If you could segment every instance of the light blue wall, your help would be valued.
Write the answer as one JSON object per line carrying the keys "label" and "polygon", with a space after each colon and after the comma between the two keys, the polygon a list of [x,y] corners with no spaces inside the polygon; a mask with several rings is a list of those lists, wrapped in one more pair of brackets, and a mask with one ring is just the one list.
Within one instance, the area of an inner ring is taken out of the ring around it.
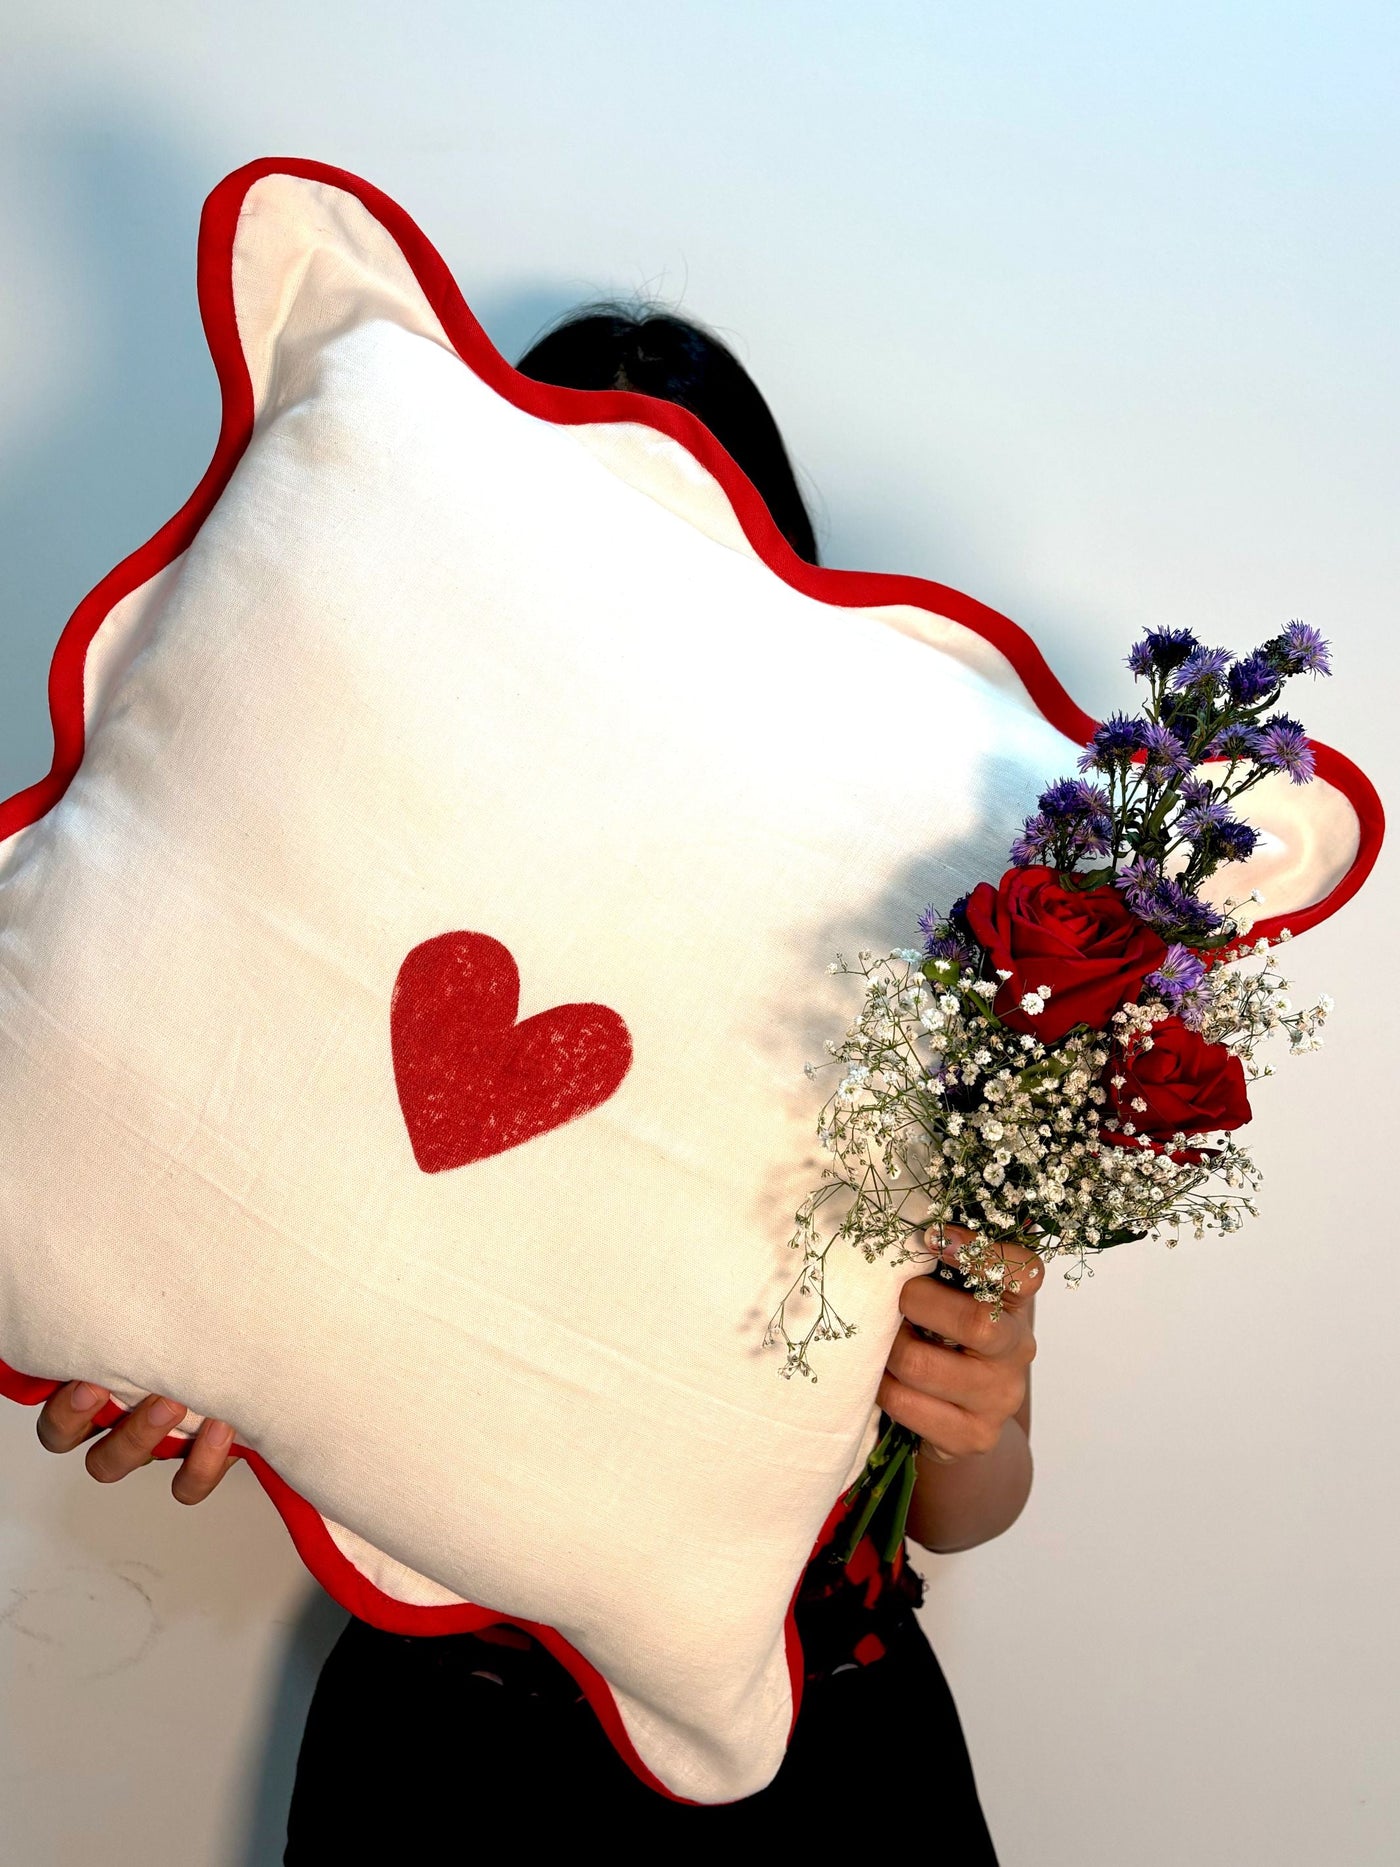
{"label": "light blue wall", "polygon": [[[309,154],[364,174],[402,202],[442,249],[490,332],[510,355],[556,310],[599,291],[654,293],[730,334],[765,389],[817,501],[829,561],[923,573],[968,590],[1029,626],[1080,700],[1101,711],[1123,698],[1116,656],[1141,623],[1186,622],[1238,646],[1300,614],[1335,636],[1340,679],[1308,696],[1308,720],[1395,790],[1396,592],[1400,584],[1397,210],[1400,206],[1400,14],[1387,4],[794,4],[794,0],[375,5],[7,0],[0,71],[0,794],[38,775],[49,755],[41,692],[53,637],[84,590],[182,502],[212,447],[217,402],[194,307],[193,242],[201,198],[227,169],[260,154]],[[1392,1861],[1400,1847],[1391,1776],[1394,1497],[1378,1495],[1377,1470],[1393,1466],[1388,1201],[1367,1150],[1391,1153],[1382,1039],[1396,1029],[1384,967],[1367,966],[1396,902],[1387,869],[1362,907],[1313,938],[1305,982],[1342,1000],[1333,1050],[1275,1092],[1268,1215],[1250,1240],[1111,1266],[1078,1298],[1046,1293],[1038,1383],[1039,1495],[1021,1526],[992,1549],[938,1565],[930,1620],[962,1703],[1007,1867]],[[165,1867],[268,1861],[309,1668],[329,1632],[249,1488],[181,1517],[148,1473],[122,1502],[39,1460],[20,1417],[0,1422],[0,1654],[16,1726],[0,1751],[0,1825],[25,1835],[26,1867],[58,1867],[105,1838],[108,1859]],[[113,1618],[73,1619],[83,1587],[121,1596],[134,1573],[147,1589],[120,1660],[93,1685]],[[205,1767],[179,1827],[155,1836],[156,1782],[195,1729]],[[94,1705],[104,1725],[147,1729],[99,1768],[65,1734]],[[846,757],[866,723],[845,716],[836,669],[825,731]],[[67,1641],[60,1669],[24,1617]],[[933,1799],[938,1765],[905,1736]]]}

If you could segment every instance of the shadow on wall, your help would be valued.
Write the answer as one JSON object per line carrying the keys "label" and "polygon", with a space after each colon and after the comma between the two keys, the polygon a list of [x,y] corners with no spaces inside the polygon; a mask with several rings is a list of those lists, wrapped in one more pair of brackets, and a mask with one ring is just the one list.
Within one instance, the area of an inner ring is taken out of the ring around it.
{"label": "shadow on wall", "polygon": [[247,1810],[247,1830],[239,1854],[230,1849],[229,1859],[244,1867],[266,1867],[281,1861],[287,1837],[287,1820],[299,1747],[311,1698],[324,1661],[347,1622],[347,1614],[318,1588],[308,1596],[287,1641],[264,1724],[258,1734],[255,1753],[249,1757],[246,1789],[242,1801]]}
{"label": "shadow on wall", "polygon": [[[47,771],[53,751],[45,697],[49,660],[63,623],[91,586],[178,510],[206,467],[218,431],[219,397],[198,317],[195,287],[195,236],[201,202],[212,180],[174,149],[127,126],[103,126],[75,115],[66,122],[48,115],[32,127],[10,125],[51,213],[44,253],[80,337],[51,396],[0,444],[0,795],[8,795]],[[43,318],[41,301],[15,305],[16,317]]]}
{"label": "shadow on wall", "polygon": [[490,290],[473,296],[470,279],[461,281],[469,305],[498,350],[512,366],[530,348],[534,341],[567,312],[609,296],[601,288],[591,289],[585,285],[565,283]]}
{"label": "shadow on wall", "polygon": [[[62,626],[88,589],[177,511],[201,477],[220,425],[218,388],[199,321],[195,283],[196,233],[203,197],[219,176],[201,170],[179,147],[75,109],[66,121],[51,112],[32,126],[10,124],[49,215],[39,276],[66,301],[61,326],[75,336],[46,396],[0,439],[0,796],[32,782],[50,766],[52,743],[46,703],[47,670]],[[247,1813],[227,1858],[256,1867],[280,1860],[300,1734],[319,1668],[347,1617],[325,1594],[311,1586],[278,1661],[265,1718],[249,1734],[242,1792],[232,1800]],[[61,1485],[53,1497],[66,1544],[90,1547],[99,1580],[110,1570],[120,1584],[119,1550],[145,1546],[152,1533],[146,1498]],[[227,1546],[227,1520],[183,1523],[185,1574],[174,1590],[183,1610],[239,1619],[257,1606],[244,1599],[247,1566]],[[10,287],[16,319],[45,317],[44,299],[16,303]],[[267,1510],[265,1499],[240,1499],[248,1509]],[[55,1586],[46,1564],[35,1585]]]}

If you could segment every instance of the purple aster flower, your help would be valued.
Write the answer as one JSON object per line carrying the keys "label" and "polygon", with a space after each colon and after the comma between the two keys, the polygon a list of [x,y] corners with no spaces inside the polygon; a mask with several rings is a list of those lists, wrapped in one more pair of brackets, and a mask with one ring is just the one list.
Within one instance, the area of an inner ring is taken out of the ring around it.
{"label": "purple aster flower", "polygon": [[1234,723],[1221,728],[1206,748],[1206,756],[1213,759],[1224,759],[1235,762],[1257,758],[1259,754],[1259,735],[1256,729],[1243,723]]}
{"label": "purple aster flower", "polygon": [[1211,803],[1215,795],[1215,787],[1206,779],[1191,777],[1184,780],[1180,788],[1182,803],[1193,808]]}
{"label": "purple aster flower", "polygon": [[1088,857],[1100,857],[1109,853],[1110,843],[1111,821],[1105,818],[1074,826],[1070,833],[1070,855],[1074,861]]}
{"label": "purple aster flower", "polygon": [[1259,841],[1259,833],[1250,825],[1237,819],[1230,819],[1218,827],[1215,837],[1215,843],[1221,854],[1227,861],[1236,862],[1247,860],[1253,853]]}
{"label": "purple aster flower", "polygon": [[1141,919],[1154,926],[1164,925],[1160,892],[1166,880],[1159,876],[1155,882],[1149,886],[1145,884],[1130,891],[1124,890],[1128,904]]}
{"label": "purple aster flower", "polygon": [[[1172,878],[1159,875],[1153,883],[1145,881],[1124,893],[1128,904],[1139,917],[1160,930],[1188,937],[1204,937],[1219,929],[1222,917],[1204,901],[1192,894]],[[1124,877],[1119,877],[1119,887],[1123,886]]]}
{"label": "purple aster flower", "polygon": [[1319,631],[1295,619],[1290,622],[1280,636],[1274,638],[1259,652],[1271,658],[1282,674],[1290,676],[1305,672],[1323,676],[1331,674],[1330,647]]}
{"label": "purple aster flower", "polygon": [[1204,937],[1216,931],[1222,925],[1222,916],[1203,900],[1192,894],[1171,878],[1162,878],[1155,892],[1156,919],[1159,926],[1172,928],[1188,936]]}
{"label": "purple aster flower", "polygon": [[1159,776],[1190,774],[1192,763],[1183,743],[1171,728],[1160,722],[1149,722],[1142,729],[1142,747],[1147,753],[1148,769]]}
{"label": "purple aster flower", "polygon": [[1180,666],[1200,644],[1191,630],[1169,628],[1149,632],[1133,647],[1127,659],[1127,664],[1136,677],[1153,673],[1168,673]]}
{"label": "purple aster flower", "polygon": [[1112,812],[1109,798],[1102,789],[1081,779],[1065,778],[1050,786],[1039,798],[1039,810],[1025,822],[1021,836],[1015,841],[1010,852],[1013,866],[1024,867],[1042,863],[1063,868],[1071,867],[1082,858],[1106,854],[1112,827]]}
{"label": "purple aster flower", "polygon": [[1199,1032],[1203,1027],[1210,1003],[1209,993],[1202,984],[1191,990],[1185,991],[1175,1000],[1174,1007],[1175,1012],[1185,1026],[1194,1032]]}
{"label": "purple aster flower", "polygon": [[971,963],[975,956],[973,948],[949,923],[934,906],[930,905],[922,911],[918,918],[918,925],[924,936],[924,952],[927,957],[952,960],[961,965]]}
{"label": "purple aster flower", "polygon": [[953,934],[928,939],[925,943],[926,957],[952,961],[960,967],[974,964],[977,955],[970,945]]}
{"label": "purple aster flower", "polygon": [[1141,748],[1146,722],[1141,719],[1119,712],[1112,715],[1097,728],[1086,750],[1078,760],[1079,769],[1084,772],[1094,769],[1109,769],[1117,762],[1127,760]]}
{"label": "purple aster flower", "polygon": [[1195,990],[1206,977],[1206,967],[1197,955],[1181,944],[1169,944],[1164,960],[1156,970],[1146,975],[1145,984],[1154,988],[1169,1002],[1174,1004],[1187,993]]}
{"label": "purple aster flower", "polygon": [[1279,684],[1279,672],[1264,650],[1259,650],[1234,665],[1229,671],[1229,689],[1232,700],[1240,707],[1254,707],[1268,697]]}
{"label": "purple aster flower", "polygon": [[1043,814],[1037,813],[1026,819],[1021,835],[1012,843],[1010,859],[1013,866],[1022,868],[1046,863],[1052,855],[1055,837],[1055,827]]}
{"label": "purple aster flower", "polygon": [[1252,854],[1258,840],[1258,834],[1250,825],[1232,817],[1225,801],[1219,800],[1205,805],[1193,806],[1182,811],[1176,820],[1174,828],[1193,843],[1204,846],[1208,854],[1219,856],[1229,861],[1242,861]]}
{"label": "purple aster flower", "polygon": [[1040,811],[1053,820],[1108,818],[1111,812],[1110,801],[1106,792],[1099,786],[1077,779],[1066,778],[1058,781],[1042,793],[1038,801]]}
{"label": "purple aster flower", "polygon": [[1233,658],[1227,650],[1198,647],[1193,649],[1175,673],[1172,685],[1179,690],[1194,686],[1213,687],[1227,674]]}
{"label": "purple aster flower", "polygon": [[1227,803],[1216,800],[1208,803],[1193,805],[1182,811],[1176,821],[1175,829],[1192,841],[1197,842],[1209,836],[1230,820]]}
{"label": "purple aster flower", "polygon": [[1130,909],[1141,918],[1148,918],[1143,909],[1151,905],[1157,885],[1161,878],[1160,865],[1152,859],[1139,857],[1120,872],[1115,882]]}
{"label": "purple aster flower", "polygon": [[1090,817],[1103,820],[1105,826],[1110,826],[1112,817],[1112,805],[1108,795],[1100,785],[1083,783],[1079,794],[1082,807]]}
{"label": "purple aster flower", "polygon": [[1315,758],[1303,727],[1295,720],[1277,713],[1264,722],[1258,731],[1258,750],[1255,756],[1270,769],[1286,771],[1292,783],[1301,784],[1310,781],[1315,773]]}

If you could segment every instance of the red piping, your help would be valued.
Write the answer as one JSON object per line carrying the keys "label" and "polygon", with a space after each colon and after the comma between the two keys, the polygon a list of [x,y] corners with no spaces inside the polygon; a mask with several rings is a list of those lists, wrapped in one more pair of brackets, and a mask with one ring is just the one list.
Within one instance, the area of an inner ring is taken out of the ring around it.
{"label": "red piping", "polygon": [[[756,553],[787,583],[820,601],[844,607],[916,606],[970,627],[1008,658],[1042,715],[1068,738],[1083,744],[1096,722],[1074,703],[1026,632],[1003,615],[947,586],[908,576],[838,570],[810,565],[793,554],[753,485],[700,421],[679,406],[628,391],[586,392],[541,384],[520,375],[499,354],[469,309],[442,257],[406,213],[382,192],[346,171],[311,161],[267,157],[232,173],[213,190],[205,205],[199,234],[198,285],[202,319],[222,393],[222,422],[213,458],[188,502],[153,537],[114,568],[79,604],[57,643],[48,684],[55,753],[47,776],[0,804],[0,841],[43,816],[60,799],[80,765],[84,746],[84,669],[88,647],[112,608],[184,552],[215,505],[252,435],[254,412],[252,387],[237,328],[231,263],[239,219],[248,191],[266,176],[285,175],[323,184],[354,196],[394,237],[455,351],[481,379],[516,407],[555,423],[642,422],[666,434],[684,446],[720,483]],[[277,1508],[305,1565],[329,1593],[353,1614],[387,1631],[418,1634],[461,1632],[506,1620],[532,1634],[565,1664],[587,1697],[620,1755],[647,1785],[679,1801],[649,1770],[631,1743],[610,1689],[598,1671],[555,1630],[472,1605],[424,1608],[398,1601],[372,1585],[336,1547],[319,1513],[249,1448],[236,1446]],[[1376,860],[1383,833],[1383,811],[1375,788],[1349,759],[1314,741],[1318,774],[1349,797],[1361,827],[1358,854],[1346,876],[1320,902],[1291,915],[1258,922],[1254,933],[1272,935],[1286,922],[1297,933],[1329,916],[1358,890]],[[62,1383],[21,1374],[0,1361],[0,1393],[23,1404],[39,1405]],[[801,1648],[790,1604],[785,1635],[795,1722],[804,1679]],[[157,1449],[157,1457],[178,1456],[186,1442],[171,1436]],[[97,1418],[108,1424],[123,1412],[112,1402]],[[817,1544],[826,1540],[841,1508],[838,1502]]]}

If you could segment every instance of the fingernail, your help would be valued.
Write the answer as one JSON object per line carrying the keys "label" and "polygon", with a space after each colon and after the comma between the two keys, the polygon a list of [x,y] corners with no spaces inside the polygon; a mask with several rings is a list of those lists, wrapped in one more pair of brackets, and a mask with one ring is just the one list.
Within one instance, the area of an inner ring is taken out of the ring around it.
{"label": "fingernail", "polygon": [[216,1420],[209,1423],[205,1433],[206,1443],[215,1450],[221,1450],[230,1445],[234,1437],[234,1429],[226,1422]]}
{"label": "fingernail", "polygon": [[104,1398],[103,1392],[92,1385],[81,1381],[73,1387],[70,1396],[70,1404],[74,1410],[83,1413],[96,1410]]}
{"label": "fingernail", "polygon": [[163,1428],[174,1424],[183,1418],[185,1411],[183,1407],[165,1398],[159,1398],[152,1403],[148,1412],[148,1420],[154,1426]]}

